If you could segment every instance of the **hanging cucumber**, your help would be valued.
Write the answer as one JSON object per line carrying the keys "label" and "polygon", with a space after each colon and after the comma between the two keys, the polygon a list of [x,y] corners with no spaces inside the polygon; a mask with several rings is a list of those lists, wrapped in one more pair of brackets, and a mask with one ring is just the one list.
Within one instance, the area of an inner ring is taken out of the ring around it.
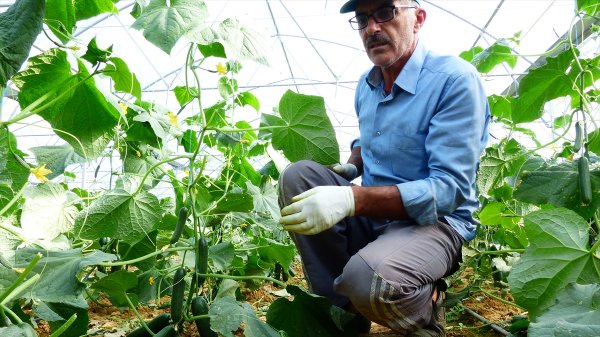
{"label": "hanging cucumber", "polygon": [[577,152],[580,150],[583,143],[583,131],[582,126],[580,121],[575,122],[575,139],[573,147],[573,152]]}
{"label": "hanging cucumber", "polygon": [[177,224],[175,229],[170,240],[170,244],[175,244],[179,239],[185,226],[186,220],[187,222],[188,213],[188,209],[185,207],[181,207],[179,211]]}
{"label": "hanging cucumber", "polygon": [[178,335],[176,330],[175,330],[173,326],[169,325],[165,327],[164,328],[154,335],[154,337],[174,337]]}
{"label": "hanging cucumber", "polygon": [[[206,274],[208,270],[208,242],[204,237],[200,237],[197,242],[196,261],[195,260],[196,266],[196,274]],[[206,278],[198,276],[198,282],[197,286],[201,289]]]}
{"label": "hanging cucumber", "polygon": [[185,287],[185,282],[184,278],[186,274],[185,268],[178,268],[175,272],[173,280],[172,292],[171,297],[171,319],[174,324],[178,324],[182,320],[183,316],[183,307]]}
{"label": "hanging cucumber", "polygon": [[[157,333],[169,324],[170,320],[170,315],[165,313],[166,314],[161,314],[153,319],[146,323],[148,327],[153,333]],[[127,337],[150,337],[152,336],[142,325],[128,334]]]}
{"label": "hanging cucumber", "polygon": [[578,166],[579,186],[580,196],[582,204],[587,205],[592,201],[592,190],[588,158],[583,156],[578,159]]}
{"label": "hanging cucumber", "polygon": [[[203,315],[207,315],[209,310],[207,301],[204,296],[197,296],[192,300],[191,307],[192,314],[195,316]],[[210,319],[206,318],[207,319],[199,319],[195,320],[195,321],[200,337],[218,337],[217,333],[210,329]]]}

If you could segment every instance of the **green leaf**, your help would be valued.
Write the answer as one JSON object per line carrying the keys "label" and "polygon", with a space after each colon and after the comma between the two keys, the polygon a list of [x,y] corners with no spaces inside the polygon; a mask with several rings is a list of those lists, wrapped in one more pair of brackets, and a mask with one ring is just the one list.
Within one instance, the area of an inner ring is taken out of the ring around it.
{"label": "green leaf", "polygon": [[588,205],[582,205],[580,199],[580,194],[578,184],[578,176],[577,163],[573,161],[557,163],[544,161],[538,166],[533,166],[531,170],[524,170],[520,177],[520,183],[516,186],[513,196],[518,200],[538,205],[551,204],[557,207],[564,207],[573,210],[586,219],[590,218],[600,207],[600,169],[597,168],[590,171],[593,197],[592,202]]}
{"label": "green leaf", "polygon": [[228,78],[229,77],[223,76],[219,78],[217,88],[218,86],[218,90],[221,97],[226,100],[238,89],[238,85],[237,80]]}
{"label": "green leaf", "polygon": [[[289,90],[282,96],[279,105],[280,117],[262,114],[261,127],[271,127],[272,141],[273,147],[278,150],[282,150],[287,159],[293,162],[305,159],[312,160],[324,165],[334,164],[340,161],[339,146],[336,139],[336,135],[330,120],[326,114],[323,97],[297,94]],[[263,136],[269,134],[263,131]]]}
{"label": "green leaf", "polygon": [[52,32],[64,43],[69,41],[74,30],[77,21],[76,16],[75,1],[53,0],[46,0],[46,6],[45,21]]}
{"label": "green leaf", "polygon": [[94,66],[99,63],[107,63],[108,59],[112,53],[112,45],[106,49],[102,49],[97,46],[96,37],[95,37],[90,40],[87,46],[86,53],[81,57],[89,62]]}
{"label": "green leaf", "polygon": [[184,132],[182,137],[181,138],[180,142],[186,152],[191,153],[192,153],[197,149],[199,145],[198,138],[198,133],[193,130],[189,129]]}
{"label": "green leaf", "polygon": [[282,336],[278,332],[258,318],[250,305],[238,303],[234,298],[226,296],[217,299],[210,305],[209,313],[211,325],[211,329],[226,337],[234,337],[232,332],[237,330],[244,322],[244,336],[249,337],[278,337]]}
{"label": "green leaf", "polygon": [[332,305],[329,299],[316,295],[310,294],[298,287],[293,285],[287,285],[286,290],[295,297],[292,302],[285,298],[280,298],[274,301],[270,306],[266,316],[269,324],[279,330],[284,330],[289,337],[303,337],[307,336],[334,337],[343,336],[350,337],[357,336],[356,327],[351,323],[354,315],[345,311],[338,307]]}
{"label": "green leaf", "polygon": [[257,250],[258,254],[262,260],[267,261],[271,263],[279,262],[285,270],[288,270],[293,260],[296,253],[295,245],[291,244],[283,244],[272,239],[264,237],[254,237],[253,242],[258,248]]}
{"label": "green leaf", "polygon": [[589,283],[600,283],[600,276],[598,272],[600,264],[589,250],[589,225],[582,217],[570,210],[562,208],[533,212],[525,217],[525,228],[530,244],[521,258],[513,267],[508,279],[511,291],[515,298],[516,303],[528,309],[531,317],[536,317],[553,304],[559,292],[572,282]]}
{"label": "green leaf", "polygon": [[[26,70],[14,76],[13,81],[20,89],[19,98],[19,103],[23,109],[44,95],[50,96],[44,102],[53,102],[37,113],[42,117],[56,130],[56,134],[72,145],[74,149],[88,159],[94,158],[102,153],[114,133],[113,129],[116,125],[120,116],[119,112],[96,87],[93,78],[89,78],[89,74],[83,63],[79,60],[79,72],[73,76],[70,70],[71,66],[67,60],[66,52],[58,49],[50,49],[44,53],[30,59]],[[59,100],[53,101],[60,95],[64,95]]]}
{"label": "green leaf", "polygon": [[212,263],[213,268],[217,271],[223,272],[228,270],[232,263],[235,256],[235,248],[232,243],[228,241],[229,242],[222,242],[215,245],[211,245],[209,248],[209,256]]}
{"label": "green leaf", "polygon": [[27,182],[30,173],[29,169],[23,166],[17,159],[17,157],[24,162],[23,158],[25,154],[17,149],[17,144],[15,136],[6,129],[0,129],[0,209],[4,208],[23,187]]}
{"label": "green leaf", "polygon": [[477,185],[479,189],[479,193],[484,196],[491,196],[495,194],[497,190],[506,185],[507,179],[515,174],[525,161],[526,158],[516,155],[522,151],[522,146],[513,140],[499,142],[500,143],[486,149],[485,154],[482,158],[480,164],[477,179]]}
{"label": "green leaf", "polygon": [[17,72],[28,57],[31,47],[42,29],[45,7],[45,0],[22,0],[14,2],[5,12],[0,13],[0,88],[5,87],[9,79]]}
{"label": "green leaf", "polygon": [[536,321],[531,323],[528,330],[528,336],[535,337],[559,337],[566,336],[589,337],[600,336],[600,311],[598,310],[600,295],[600,285],[596,284],[583,285],[577,284],[570,284],[558,294],[555,304],[550,307],[546,312],[538,317]]}
{"label": "green leaf", "polygon": [[490,104],[491,115],[500,119],[500,121],[510,121],[512,113],[512,103],[515,99],[511,97],[495,95],[489,95],[488,98],[489,106]]}
{"label": "green leaf", "polygon": [[27,189],[24,194],[25,200],[22,207],[20,222],[23,233],[28,239],[38,239],[53,240],[61,234],[69,232],[73,227],[78,210],[72,203],[76,198],[75,194],[66,191],[62,185],[48,181],[47,183],[35,185]]}
{"label": "green leaf", "polygon": [[207,58],[211,56],[221,58],[227,58],[224,47],[220,42],[212,42],[214,43],[206,44],[198,44],[198,48],[199,50],[205,58]]}
{"label": "green leaf", "polygon": [[151,231],[155,222],[160,219],[160,209],[158,200],[156,196],[143,190],[137,193],[120,188],[115,188],[94,201],[88,208],[80,212],[76,220],[76,228],[75,233],[78,233],[81,238],[94,240],[103,237],[110,237],[122,240],[127,243],[132,244],[136,243],[148,235]]}
{"label": "green leaf", "polygon": [[[143,239],[133,245],[120,241],[118,245],[118,250],[120,253],[122,252],[121,260],[131,260],[139,258],[151,253],[155,252],[157,247],[156,243],[157,231],[155,230],[143,237]],[[140,270],[145,271],[151,269],[156,263],[156,256],[151,258],[147,258],[141,261],[131,264]]]}
{"label": "green leaf", "polygon": [[225,197],[219,200],[213,213],[218,213],[241,212],[247,212],[253,209],[253,199],[251,195],[247,193],[228,192]]}
{"label": "green leaf", "polygon": [[222,22],[219,27],[219,33],[221,36],[221,41],[225,48],[228,57],[241,60],[251,60],[264,65],[268,65],[268,61],[266,57],[267,53],[265,47],[265,42],[262,36],[247,27],[243,26],[237,19],[228,18]]}
{"label": "green leaf", "polygon": [[71,145],[65,144],[66,145],[50,146],[42,146],[34,147],[29,149],[34,155],[39,166],[40,165],[45,164],[47,169],[53,171],[45,177],[52,179],[64,173],[65,169],[70,165],[84,163],[85,159],[77,153]]}
{"label": "green leaf", "polygon": [[86,306],[82,293],[85,288],[85,284],[80,282],[78,276],[82,269],[88,266],[103,262],[116,260],[117,256],[99,251],[93,251],[86,254],[82,253],[81,249],[76,249],[60,251],[53,251],[41,249],[27,248],[17,250],[15,268],[25,268],[34,255],[39,253],[43,256],[34,268],[33,271],[41,275],[39,281],[22,296],[28,298],[48,302],[69,304],[80,307]]}
{"label": "green leaf", "polygon": [[182,36],[196,30],[204,27],[204,19],[208,16],[208,12],[205,2],[201,0],[171,0],[169,6],[166,0],[151,0],[150,4],[145,8],[143,12],[132,25],[133,28],[143,31],[144,37],[150,42],[168,54],[169,54],[176,43]]}
{"label": "green leaf", "polygon": [[137,277],[134,273],[123,270],[119,270],[104,277],[92,284],[91,288],[99,290],[108,295],[112,304],[118,307],[128,307],[128,302],[125,296],[129,296],[135,306],[137,303],[137,295],[131,294],[127,295],[127,290],[137,287],[138,283]]}
{"label": "green leaf", "polygon": [[482,47],[478,46],[475,46],[469,50],[464,51],[459,54],[459,56],[468,62],[472,62],[474,58],[484,50]]}
{"label": "green leaf", "polygon": [[76,20],[78,21],[94,17],[100,14],[105,13],[110,13],[117,14],[118,10],[114,4],[115,0],[74,0],[75,8]]}
{"label": "green leaf", "polygon": [[106,75],[112,78],[114,82],[114,89],[117,91],[129,93],[134,96],[140,99],[142,92],[140,83],[135,75],[129,69],[128,65],[121,59],[117,57],[112,57],[108,60],[113,64],[107,64],[103,72]]}
{"label": "green leaf", "polygon": [[591,16],[596,16],[597,13],[600,12],[600,2],[599,4],[597,0],[577,0],[577,10],[580,11],[584,11]]}
{"label": "green leaf", "polygon": [[571,48],[554,57],[549,57],[546,59],[547,63],[539,67],[532,70],[520,80],[518,89],[519,97],[513,102],[512,113],[512,120],[515,124],[519,123],[530,122],[539,119],[543,113],[543,107],[545,103],[556,98],[576,94],[573,88],[574,78],[567,74],[574,57],[574,52]]}
{"label": "green leaf", "polygon": [[272,184],[268,183],[264,184],[262,189],[254,185],[249,182],[247,182],[246,186],[249,193],[252,195],[254,204],[254,211],[259,212],[268,213],[273,220],[278,221],[280,217],[280,210],[278,202],[278,196],[277,192],[275,188]]}
{"label": "green leaf", "polygon": [[178,102],[180,106],[183,106],[199,96],[198,88],[192,87],[178,86],[173,89],[173,91]]}
{"label": "green leaf", "polygon": [[40,318],[50,323],[51,331],[53,332],[65,323],[73,314],[77,314],[77,318],[65,332],[60,336],[69,337],[79,337],[87,334],[89,321],[87,302],[84,301],[76,305],[61,303],[53,303],[41,302],[33,308],[35,314]]}
{"label": "green leaf", "polygon": [[0,328],[0,335],[4,337],[28,337],[37,336],[36,332],[32,326],[26,323],[22,323],[17,325],[12,325],[8,327],[4,327]]}
{"label": "green leaf", "polygon": [[504,39],[499,39],[494,44],[482,51],[476,54],[471,61],[478,71],[485,74],[491,72],[498,64],[507,63],[513,69],[517,61],[517,56],[513,55],[509,46],[508,45],[508,41]]}
{"label": "green leaf", "polygon": [[237,105],[243,106],[248,105],[254,108],[257,112],[260,111],[260,103],[256,96],[249,92],[241,92],[235,97],[235,101]]}

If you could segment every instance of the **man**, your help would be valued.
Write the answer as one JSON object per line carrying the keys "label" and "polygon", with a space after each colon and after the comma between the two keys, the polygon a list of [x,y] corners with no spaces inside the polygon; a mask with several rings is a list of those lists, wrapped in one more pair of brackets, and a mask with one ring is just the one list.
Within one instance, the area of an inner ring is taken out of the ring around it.
{"label": "man", "polygon": [[[486,96],[477,72],[471,65],[456,57],[439,55],[427,49],[417,36],[426,18],[426,12],[417,1],[397,0],[349,0],[341,7],[341,14],[354,11],[356,16],[349,20],[360,36],[367,54],[374,66],[359,79],[355,96],[355,105],[361,136],[353,142],[349,163],[328,168],[309,161],[301,161],[288,166],[280,176],[281,223],[290,233],[298,248],[311,290],[332,300],[335,305],[357,313],[365,320],[365,333],[372,321],[411,336],[444,336],[444,326],[438,321],[437,310],[445,283],[441,279],[457,270],[463,244],[474,237],[477,223],[471,216],[478,206],[475,182],[479,159],[488,139],[489,109]],[[349,182],[362,174],[362,186],[357,186]]]}

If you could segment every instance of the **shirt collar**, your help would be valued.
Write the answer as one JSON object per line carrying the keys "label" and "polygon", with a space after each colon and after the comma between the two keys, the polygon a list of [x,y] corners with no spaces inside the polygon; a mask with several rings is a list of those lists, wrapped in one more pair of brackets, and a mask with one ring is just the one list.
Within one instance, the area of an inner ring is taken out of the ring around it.
{"label": "shirt collar", "polygon": [[[418,78],[424,63],[427,52],[425,45],[418,40],[416,48],[411,56],[394,82],[397,86],[412,94],[416,93]],[[375,65],[369,72],[366,78],[368,84],[372,87],[381,87],[383,79],[380,67]]]}

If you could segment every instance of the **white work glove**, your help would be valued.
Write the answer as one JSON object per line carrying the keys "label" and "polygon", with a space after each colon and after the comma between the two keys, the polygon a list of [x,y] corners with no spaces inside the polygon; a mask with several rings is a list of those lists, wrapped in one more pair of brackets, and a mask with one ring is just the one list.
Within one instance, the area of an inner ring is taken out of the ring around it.
{"label": "white work glove", "polygon": [[285,230],[307,235],[313,235],[325,231],[346,217],[354,215],[355,209],[354,198],[351,186],[319,186],[304,192],[292,198],[293,203],[283,208],[281,211],[282,216],[279,221],[283,226]]}
{"label": "white work glove", "polygon": [[338,174],[347,180],[350,181],[354,180],[358,175],[358,170],[357,168],[354,164],[348,163],[344,164],[336,164],[331,167],[332,171]]}

